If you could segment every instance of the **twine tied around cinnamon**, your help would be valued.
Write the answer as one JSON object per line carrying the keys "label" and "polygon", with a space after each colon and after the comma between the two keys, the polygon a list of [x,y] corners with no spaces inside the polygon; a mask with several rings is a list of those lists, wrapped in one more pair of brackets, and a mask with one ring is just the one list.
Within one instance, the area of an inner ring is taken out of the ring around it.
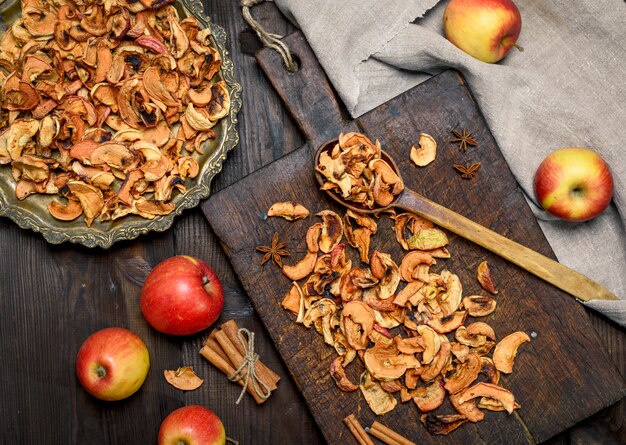
{"label": "twine tied around cinnamon", "polygon": [[[245,352],[244,359],[242,363],[237,370],[227,377],[230,381],[235,382],[243,379],[244,383],[240,394],[235,404],[239,404],[244,395],[249,384],[252,384],[257,394],[264,400],[268,399],[271,394],[271,390],[256,374],[254,365],[259,360],[259,356],[254,349],[254,333],[244,328],[240,328],[237,333],[237,337],[241,344]],[[244,333],[247,338],[247,342],[244,337]]]}
{"label": "twine tied around cinnamon", "polygon": [[252,6],[262,3],[264,0],[240,0],[243,16],[246,21],[255,32],[261,41],[265,46],[275,50],[281,57],[286,68],[291,73],[298,71],[298,65],[287,45],[280,40],[283,36],[266,31],[252,16],[250,10]]}

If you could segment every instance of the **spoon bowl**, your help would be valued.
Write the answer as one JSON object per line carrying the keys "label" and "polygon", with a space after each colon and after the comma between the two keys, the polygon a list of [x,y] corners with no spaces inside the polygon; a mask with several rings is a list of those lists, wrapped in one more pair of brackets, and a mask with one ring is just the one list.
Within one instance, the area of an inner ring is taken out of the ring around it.
{"label": "spoon bowl", "polygon": [[[497,233],[453,211],[430,200],[405,186],[388,206],[375,206],[371,208],[361,204],[347,200],[333,190],[324,189],[328,196],[337,203],[356,212],[368,214],[380,212],[392,208],[396,208],[416,214],[496,254],[575,297],[587,301],[596,299],[611,300],[619,300],[619,298],[595,281],[543,255]],[[333,139],[322,144],[315,153],[315,177],[321,188],[326,182],[326,178],[317,170],[321,154],[333,149],[339,139]],[[390,155],[381,150],[381,159],[388,163],[403,184],[401,173],[396,163]]]}
{"label": "spoon bowl", "polygon": [[[325,190],[328,196],[339,204],[356,212],[366,214],[374,214],[389,208],[393,206],[403,192],[398,195],[396,195],[393,202],[387,206],[380,206],[368,207],[359,203],[348,200],[344,198],[338,193],[333,190]],[[316,168],[319,164],[319,160],[322,153],[331,151],[338,142],[338,138],[335,138],[325,142],[317,149],[314,160]],[[399,168],[391,156],[381,149],[380,158],[386,162],[392,169],[396,175],[400,178],[400,182],[404,184]],[[315,168],[315,176],[316,180],[321,187],[327,182],[326,178]]]}

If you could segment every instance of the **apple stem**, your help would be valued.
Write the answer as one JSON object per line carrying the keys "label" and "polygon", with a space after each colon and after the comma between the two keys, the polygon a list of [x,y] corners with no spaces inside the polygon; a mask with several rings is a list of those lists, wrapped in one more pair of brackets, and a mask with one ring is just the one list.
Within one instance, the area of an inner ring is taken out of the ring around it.
{"label": "apple stem", "polygon": [[524,50],[524,48],[520,45],[516,43],[513,43],[512,47],[513,45],[518,51],[523,52]]}
{"label": "apple stem", "polygon": [[239,442],[227,436],[226,439],[226,441],[234,444],[235,445],[239,445]]}
{"label": "apple stem", "polygon": [[203,286],[206,286],[210,281],[208,277],[207,276],[203,276],[202,278],[202,282]]}

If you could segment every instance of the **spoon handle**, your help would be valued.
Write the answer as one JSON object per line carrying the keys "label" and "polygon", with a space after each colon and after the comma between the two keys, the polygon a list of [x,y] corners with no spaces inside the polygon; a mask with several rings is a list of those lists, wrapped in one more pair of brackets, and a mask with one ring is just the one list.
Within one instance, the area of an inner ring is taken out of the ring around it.
{"label": "spoon handle", "polygon": [[393,205],[394,206],[415,213],[452,232],[483,247],[579,299],[587,301],[597,299],[612,300],[620,299],[598,283],[583,275],[541,254],[503,236],[406,188]]}

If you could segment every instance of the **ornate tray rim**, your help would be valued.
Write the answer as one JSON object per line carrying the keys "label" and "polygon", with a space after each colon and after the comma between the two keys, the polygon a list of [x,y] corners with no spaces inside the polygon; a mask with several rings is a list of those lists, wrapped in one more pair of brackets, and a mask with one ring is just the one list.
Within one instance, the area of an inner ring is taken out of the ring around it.
{"label": "ornate tray rim", "polygon": [[[115,242],[134,239],[152,231],[161,232],[169,229],[177,216],[181,215],[183,211],[196,207],[201,201],[209,196],[211,191],[211,181],[221,170],[228,153],[239,143],[239,135],[237,129],[238,119],[237,115],[242,106],[242,87],[235,79],[233,63],[226,48],[226,32],[223,27],[211,22],[210,16],[206,15],[201,0],[176,0],[179,6],[196,18],[202,27],[211,29],[212,39],[222,58],[221,77],[226,83],[230,94],[231,105],[223,131],[222,142],[205,161],[209,164],[201,166],[201,177],[198,177],[197,183],[178,198],[174,212],[167,215],[158,216],[151,220],[139,219],[130,224],[117,226],[108,231],[101,231],[86,227],[63,228],[60,220],[58,226],[51,226],[39,218],[34,212],[6,201],[5,197],[0,191],[0,216],[5,216],[12,220],[22,229],[29,229],[42,234],[45,240],[52,244],[60,244],[66,242],[83,245],[90,248],[99,247],[106,249],[112,246]],[[5,1],[0,1],[0,5],[6,6]]]}

